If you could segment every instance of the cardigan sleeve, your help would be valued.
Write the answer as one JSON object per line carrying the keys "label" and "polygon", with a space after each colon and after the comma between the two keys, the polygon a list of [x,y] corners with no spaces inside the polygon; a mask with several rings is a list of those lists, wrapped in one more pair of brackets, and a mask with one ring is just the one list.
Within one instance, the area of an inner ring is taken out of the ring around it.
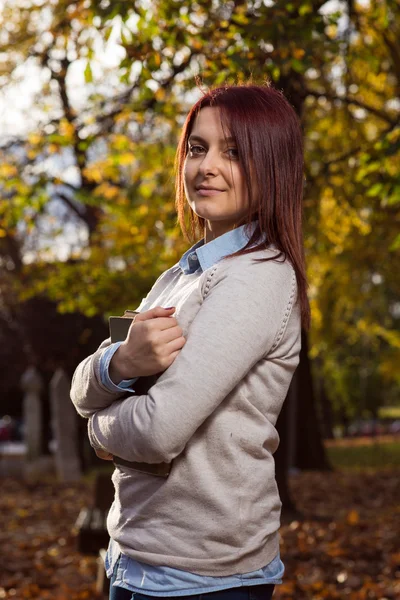
{"label": "cardigan sleeve", "polygon": [[[71,382],[70,397],[78,413],[84,417],[88,417],[98,410],[101,410],[110,405],[116,400],[127,395],[132,390],[126,389],[124,385],[116,386],[108,385],[104,370],[108,368],[111,357],[111,338],[107,338],[92,355],[85,358],[76,368]],[[150,291],[142,300],[139,306],[135,310],[140,311],[145,304],[148,298],[153,294],[157,294],[157,287],[168,274],[171,268],[161,274],[153,285]],[[131,380],[127,380],[123,383],[131,384],[139,378]]]}
{"label": "cardigan sleeve", "polygon": [[296,278],[291,264],[272,261],[257,263],[226,261],[216,265],[204,280],[202,291],[203,301],[188,331],[185,344],[173,363],[159,378],[146,395],[129,396],[97,412],[90,417],[88,426],[91,443],[127,460],[151,463],[168,462],[182,452],[187,442],[206,419],[241,381],[252,367],[259,361],[267,358],[269,352],[278,346],[296,298]]}
{"label": "cardigan sleeve", "polygon": [[[90,416],[87,413],[87,405],[89,404],[91,408],[90,414],[96,410],[100,410],[106,407],[119,398],[127,394],[127,390],[111,390],[103,383],[101,375],[101,364],[104,363],[103,356],[111,346],[111,338],[108,338],[102,342],[97,350],[91,355],[87,357],[79,364],[74,373],[71,384],[70,397],[78,413],[82,416]],[[98,368],[94,369],[97,364]]]}

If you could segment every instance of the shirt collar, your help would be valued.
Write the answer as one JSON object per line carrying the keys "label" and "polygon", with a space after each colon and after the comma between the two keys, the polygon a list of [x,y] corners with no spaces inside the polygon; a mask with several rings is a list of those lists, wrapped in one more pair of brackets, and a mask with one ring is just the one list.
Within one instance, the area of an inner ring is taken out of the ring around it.
{"label": "shirt collar", "polygon": [[[195,244],[188,250],[184,253],[179,262],[179,266],[185,274],[190,274],[196,272],[199,268],[203,271],[212,266],[224,257],[237,251],[244,247],[247,243],[249,239],[244,231],[245,224],[221,235],[207,243],[204,243],[204,238]],[[253,221],[250,232],[252,234],[257,224]]]}

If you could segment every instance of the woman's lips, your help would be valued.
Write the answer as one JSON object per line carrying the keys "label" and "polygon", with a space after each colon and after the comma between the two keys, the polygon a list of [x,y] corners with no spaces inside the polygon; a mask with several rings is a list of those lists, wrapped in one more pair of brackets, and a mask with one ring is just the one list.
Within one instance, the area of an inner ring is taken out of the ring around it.
{"label": "woman's lips", "polygon": [[213,196],[219,194],[223,192],[223,190],[211,189],[199,188],[196,190],[199,195],[204,196]]}

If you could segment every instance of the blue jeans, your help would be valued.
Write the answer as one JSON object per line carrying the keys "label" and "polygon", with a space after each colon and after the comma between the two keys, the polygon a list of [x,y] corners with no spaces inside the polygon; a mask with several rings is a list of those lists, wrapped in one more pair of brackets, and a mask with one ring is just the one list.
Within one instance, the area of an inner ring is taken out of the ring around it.
{"label": "blue jeans", "polygon": [[112,585],[115,580],[115,572],[110,581],[110,591],[109,600],[162,600],[162,598],[167,598],[167,600],[271,600],[275,586],[272,584],[264,584],[231,588],[219,591],[187,596],[163,597],[156,597],[130,591],[120,587],[113,587]]}

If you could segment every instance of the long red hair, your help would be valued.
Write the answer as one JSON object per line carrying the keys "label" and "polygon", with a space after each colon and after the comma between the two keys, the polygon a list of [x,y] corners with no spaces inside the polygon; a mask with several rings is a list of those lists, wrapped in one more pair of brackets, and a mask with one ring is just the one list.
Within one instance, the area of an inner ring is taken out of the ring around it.
{"label": "long red hair", "polygon": [[[184,164],[188,150],[188,140],[197,114],[203,107],[216,107],[220,109],[222,125],[236,141],[239,157],[249,196],[248,214],[235,225],[248,225],[250,238],[245,247],[225,258],[230,258],[266,248],[266,244],[274,244],[280,252],[278,256],[259,260],[289,259],[296,273],[303,328],[308,329],[310,321],[310,310],[307,294],[307,285],[302,226],[303,170],[303,137],[299,119],[294,110],[282,93],[268,84],[262,86],[248,84],[218,87],[210,90],[201,97],[190,110],[183,127],[176,155],[176,207],[179,225],[186,239],[192,243],[204,235],[205,220],[194,213],[186,199],[184,189]],[[255,221],[257,225],[251,235],[250,224]],[[185,224],[188,216],[190,233]]]}

